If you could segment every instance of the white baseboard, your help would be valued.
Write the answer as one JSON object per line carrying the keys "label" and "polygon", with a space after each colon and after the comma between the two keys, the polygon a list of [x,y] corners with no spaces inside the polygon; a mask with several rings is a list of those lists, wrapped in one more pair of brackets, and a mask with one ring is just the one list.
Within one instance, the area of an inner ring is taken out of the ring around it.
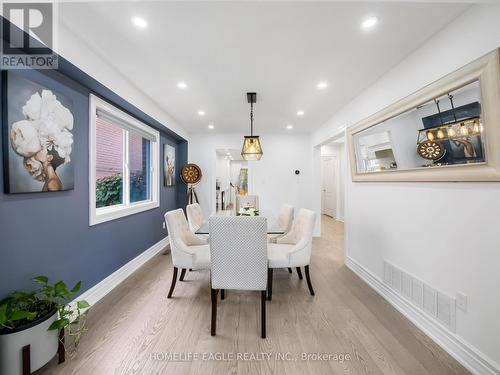
{"label": "white baseboard", "polygon": [[382,279],[377,276],[350,257],[346,257],[345,264],[350,269],[413,323],[447,352],[471,372],[475,374],[488,375],[496,375],[500,374],[500,365],[496,363],[457,335],[453,333],[399,295],[393,290],[383,283]]}
{"label": "white baseboard", "polygon": [[86,300],[91,306],[94,305],[116,287],[129,276],[153,257],[163,250],[169,243],[168,236],[156,243],[107,277],[96,285],[86,291],[72,302],[72,304],[76,303],[76,300]]}

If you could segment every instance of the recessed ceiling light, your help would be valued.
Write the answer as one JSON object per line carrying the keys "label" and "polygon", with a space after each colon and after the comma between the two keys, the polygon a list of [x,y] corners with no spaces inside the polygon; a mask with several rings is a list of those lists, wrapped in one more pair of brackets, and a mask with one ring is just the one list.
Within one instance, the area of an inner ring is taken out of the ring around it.
{"label": "recessed ceiling light", "polygon": [[373,16],[365,19],[361,24],[361,28],[365,30],[371,29],[372,28],[378,24],[380,18]]}
{"label": "recessed ceiling light", "polygon": [[302,116],[306,113],[302,110],[298,110],[297,112],[297,116]]}
{"label": "recessed ceiling light", "polygon": [[290,124],[286,126],[286,129],[290,130],[293,129],[293,125]]}
{"label": "recessed ceiling light", "polygon": [[181,81],[177,83],[177,87],[181,89],[185,89],[187,88],[187,84],[185,82]]}
{"label": "recessed ceiling light", "polygon": [[317,89],[321,89],[320,90],[324,89],[328,87],[328,83],[324,81],[320,81],[322,82],[318,82],[317,85]]}
{"label": "recessed ceiling light", "polygon": [[197,112],[199,116],[204,116],[205,115],[205,111],[201,110],[200,110]]}
{"label": "recessed ceiling light", "polygon": [[132,17],[131,22],[136,26],[143,29],[147,27],[148,25],[147,21],[141,17],[135,16],[136,17]]}
{"label": "recessed ceiling light", "polygon": [[226,154],[227,156],[231,156],[231,153],[227,152]]}
{"label": "recessed ceiling light", "polygon": [[214,129],[214,125],[213,124],[209,124],[208,127],[208,129],[212,129],[210,130]]}

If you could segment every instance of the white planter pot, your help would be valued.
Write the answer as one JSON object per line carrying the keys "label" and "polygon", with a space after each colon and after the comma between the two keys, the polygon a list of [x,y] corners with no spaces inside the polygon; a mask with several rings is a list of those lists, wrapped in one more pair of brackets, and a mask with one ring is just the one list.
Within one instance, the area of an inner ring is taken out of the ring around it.
{"label": "white planter pot", "polygon": [[57,319],[57,310],[54,314],[41,318],[20,329],[8,334],[0,334],[0,374],[5,375],[22,375],[22,350],[24,346],[30,345],[31,372],[34,372],[50,361],[56,355],[58,348],[58,330],[48,331],[48,327]]}

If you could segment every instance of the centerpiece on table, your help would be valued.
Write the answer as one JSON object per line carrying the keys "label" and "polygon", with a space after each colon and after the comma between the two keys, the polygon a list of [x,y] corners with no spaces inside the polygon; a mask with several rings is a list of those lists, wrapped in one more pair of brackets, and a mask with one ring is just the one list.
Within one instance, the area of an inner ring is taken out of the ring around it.
{"label": "centerpiece on table", "polygon": [[245,207],[241,207],[239,211],[237,213],[238,216],[259,216],[259,210],[252,206],[243,206]]}

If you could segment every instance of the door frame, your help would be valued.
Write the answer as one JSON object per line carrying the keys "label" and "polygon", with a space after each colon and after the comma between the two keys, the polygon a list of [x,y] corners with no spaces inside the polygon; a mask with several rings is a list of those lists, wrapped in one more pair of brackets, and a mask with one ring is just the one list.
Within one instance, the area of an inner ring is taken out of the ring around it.
{"label": "door frame", "polygon": [[[321,155],[321,213],[331,217],[337,220],[338,218],[338,211],[339,195],[338,193],[340,185],[339,176],[340,171],[339,164],[339,158],[335,155]],[[333,205],[334,207],[330,213],[325,209],[324,204],[324,199],[323,195],[324,191],[323,186],[323,179],[324,175],[323,171],[324,167],[324,161],[330,158],[333,162],[333,170],[334,168],[333,176],[332,187],[335,193]]]}

